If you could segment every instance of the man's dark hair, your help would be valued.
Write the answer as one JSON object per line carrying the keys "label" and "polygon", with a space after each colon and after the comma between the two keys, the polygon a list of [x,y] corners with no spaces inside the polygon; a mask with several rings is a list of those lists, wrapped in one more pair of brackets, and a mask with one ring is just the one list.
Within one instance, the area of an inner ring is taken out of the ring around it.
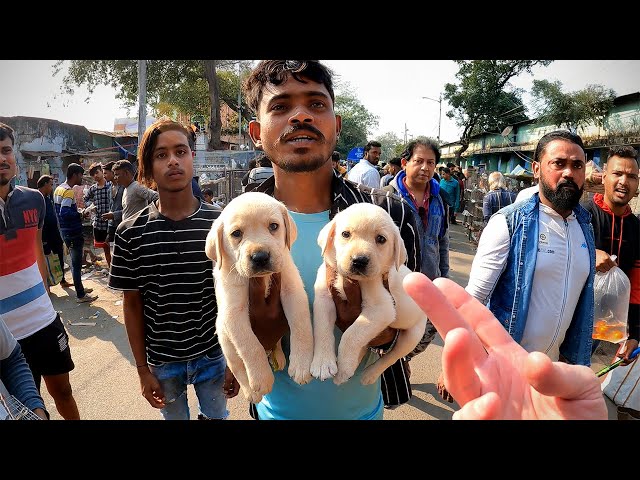
{"label": "man's dark hair", "polygon": [[0,141],[5,140],[8,136],[11,140],[12,146],[15,144],[15,140],[14,131],[11,127],[3,123],[0,123]]}
{"label": "man's dark hair", "polygon": [[334,151],[331,156],[332,161],[336,161],[339,162],[340,160],[340,153],[338,151]]}
{"label": "man's dark hair", "polygon": [[38,180],[37,184],[37,188],[41,188],[46,184],[53,180],[53,177],[49,175],[42,175]]}
{"label": "man's dark hair", "polygon": [[208,195],[212,197],[213,197],[213,190],[211,188],[207,188],[202,191],[203,195]]}
{"label": "man's dark hair", "polygon": [[432,150],[435,154],[436,158],[436,164],[439,162],[441,154],[437,142],[430,139],[426,138],[424,139],[417,139],[410,142],[405,149],[401,154],[400,157],[406,161],[409,161],[415,149],[419,145],[421,145]]}
{"label": "man's dark hair", "polygon": [[446,165],[447,167],[451,169],[457,166],[454,163],[450,162],[449,161]]}
{"label": "man's dark hair", "polygon": [[112,171],[112,169],[116,162],[114,161],[109,161],[103,166],[103,170],[108,171]]}
{"label": "man's dark hair", "polygon": [[442,170],[443,173],[446,174],[451,174],[451,171],[449,167],[443,167]]}
{"label": "man's dark hair", "polygon": [[118,160],[113,166],[113,171],[120,170],[124,170],[128,171],[133,175],[135,175],[135,168],[132,163],[128,160]]}
{"label": "man's dark hair", "polygon": [[94,163],[90,165],[89,172],[90,175],[93,176],[95,172],[99,169],[103,169],[102,163],[100,162],[94,162]]}
{"label": "man's dark hair", "polygon": [[259,106],[265,87],[272,85],[278,86],[287,81],[288,77],[293,77],[297,81],[301,83],[306,83],[305,78],[317,83],[322,83],[326,88],[329,93],[331,99],[335,104],[335,98],[332,80],[333,72],[321,63],[315,60],[263,60],[253,69],[251,73],[243,82],[243,90],[247,104],[256,115],[258,115]]}
{"label": "man's dark hair", "polygon": [[66,178],[68,179],[75,175],[79,173],[84,175],[84,168],[80,165],[76,163],[71,163],[70,165],[69,163],[66,173]]}
{"label": "man's dark hair", "polygon": [[632,146],[628,145],[615,145],[610,147],[607,158],[608,161],[612,156],[617,156],[623,158],[629,158],[638,161],[638,152]]}
{"label": "man's dark hair", "polygon": [[397,166],[401,168],[402,166],[400,157],[393,157],[388,163],[392,165],[393,165]]}
{"label": "man's dark hair", "polygon": [[544,151],[549,143],[555,140],[565,140],[576,144],[582,148],[583,153],[585,149],[581,137],[567,130],[556,130],[546,134],[539,140],[534,153],[533,161],[538,162]]}
{"label": "man's dark hair", "polygon": [[381,147],[381,143],[377,141],[370,141],[365,145],[364,149],[364,153],[365,153],[369,152],[372,147],[382,148]]}

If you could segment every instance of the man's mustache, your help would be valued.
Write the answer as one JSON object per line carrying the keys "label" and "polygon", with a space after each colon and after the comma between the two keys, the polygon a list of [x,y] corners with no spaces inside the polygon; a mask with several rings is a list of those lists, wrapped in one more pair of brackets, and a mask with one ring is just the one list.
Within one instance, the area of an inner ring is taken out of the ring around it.
{"label": "man's mustache", "polygon": [[572,188],[576,190],[580,190],[578,186],[574,181],[570,180],[564,180],[566,181],[559,182],[557,185],[556,190],[560,189],[561,188]]}
{"label": "man's mustache", "polygon": [[301,131],[307,131],[314,134],[316,136],[321,140],[325,140],[325,138],[321,131],[312,125],[308,124],[296,124],[287,129],[280,137],[280,141],[284,141],[284,139],[288,136]]}

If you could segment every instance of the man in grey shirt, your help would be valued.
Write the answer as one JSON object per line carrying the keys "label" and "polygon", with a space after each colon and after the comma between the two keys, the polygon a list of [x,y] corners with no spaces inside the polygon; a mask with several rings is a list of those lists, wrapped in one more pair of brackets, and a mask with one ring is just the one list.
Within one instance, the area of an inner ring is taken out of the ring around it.
{"label": "man in grey shirt", "polygon": [[135,171],[134,166],[127,160],[120,160],[112,167],[118,177],[118,183],[124,187],[124,191],[122,197],[122,221],[131,217],[136,213],[143,209],[150,203],[158,199],[158,192],[141,185],[134,179]]}

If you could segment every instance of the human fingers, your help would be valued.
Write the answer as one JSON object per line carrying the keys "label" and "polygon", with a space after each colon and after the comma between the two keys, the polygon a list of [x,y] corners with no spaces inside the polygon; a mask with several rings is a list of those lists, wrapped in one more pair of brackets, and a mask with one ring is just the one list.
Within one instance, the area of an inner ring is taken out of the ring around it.
{"label": "human fingers", "polygon": [[471,327],[480,339],[486,349],[495,348],[499,346],[508,349],[515,349],[524,355],[525,351],[512,338],[507,331],[497,320],[490,310],[482,304],[459,285],[449,279],[443,278],[436,278],[434,283],[442,292],[446,298]]}
{"label": "human fingers", "polygon": [[[467,328],[456,328],[447,333],[442,354],[443,376],[443,385],[446,391],[457,400],[460,405],[464,405],[468,402],[474,400],[482,395],[482,384],[476,369],[480,365],[471,353],[472,349],[472,334]],[[483,351],[483,357],[485,360],[487,354]]]}
{"label": "human fingers", "polygon": [[[413,299],[416,303],[427,315],[429,319],[437,329],[443,339],[445,339],[449,331],[456,328],[463,328],[471,330],[470,324],[466,320],[448,300],[445,296],[448,292],[450,287],[447,282],[435,284],[424,275],[420,273],[412,272],[405,277],[403,281],[403,286],[405,290]],[[479,339],[476,336],[475,341],[470,342],[470,351],[467,353],[472,356],[477,364],[486,357],[486,353]]]}
{"label": "human fingers", "polygon": [[459,410],[453,414],[453,420],[493,420],[501,418],[501,410],[502,412],[500,397],[494,392],[488,392],[480,397],[467,403]]}
{"label": "human fingers", "polygon": [[[544,354],[540,352],[532,352],[527,357],[524,370],[527,381],[540,394],[551,397],[558,397],[554,402],[555,413],[563,418],[578,418],[607,419],[607,408],[602,396],[600,382],[592,370],[588,367],[580,365],[573,365],[562,362],[553,362]],[[564,401],[582,401],[572,409]]]}

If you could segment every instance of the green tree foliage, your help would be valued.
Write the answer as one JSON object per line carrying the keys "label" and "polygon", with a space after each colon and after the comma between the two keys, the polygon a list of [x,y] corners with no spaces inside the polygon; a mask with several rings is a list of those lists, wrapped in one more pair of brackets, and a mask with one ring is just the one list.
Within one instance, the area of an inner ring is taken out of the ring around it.
{"label": "green tree foliage", "polygon": [[477,134],[487,131],[501,131],[505,126],[527,119],[525,113],[526,109],[521,99],[522,90],[510,88],[509,81],[523,72],[531,73],[532,68],[538,64],[547,66],[552,62],[545,60],[478,60],[468,61],[456,60],[460,68],[456,74],[459,84],[446,84],[444,98],[452,108],[446,115],[450,118],[455,119],[457,125],[464,129],[460,139],[461,147],[456,152],[457,164],[463,152],[467,150],[471,137]]}
{"label": "green tree foliage", "polygon": [[380,159],[381,163],[386,163],[394,157],[399,155],[403,150],[405,146],[402,140],[393,132],[387,132],[375,138],[382,145],[381,150],[382,151]]}
{"label": "green tree foliage", "polygon": [[613,106],[616,95],[614,90],[598,85],[588,85],[585,89],[567,93],[562,93],[562,83],[558,81],[552,82],[545,80],[534,80],[532,91],[533,102],[538,116],[537,121],[541,123],[550,123],[559,127],[565,127],[574,132],[579,128],[592,123],[600,127],[604,126],[605,118]]}
{"label": "green tree foliage", "polygon": [[346,158],[351,149],[358,146],[363,146],[369,141],[368,133],[378,125],[378,117],[369,112],[352,91],[347,86],[340,94],[336,95],[335,104],[335,113],[342,116],[342,127],[336,149],[341,154],[341,158]]}
{"label": "green tree foliage", "polygon": [[[176,113],[205,116],[209,125],[210,137],[208,149],[221,149],[220,137],[222,125],[220,119],[220,100],[224,101],[233,111],[238,111],[237,96],[240,81],[237,73],[238,63],[245,75],[251,62],[232,60],[148,60],[147,65],[147,102],[155,113],[168,114],[175,119]],[[138,98],[138,60],[70,60],[68,72],[63,79],[63,91],[72,95],[76,86],[85,85],[91,94],[97,85],[112,86],[117,92],[116,96],[127,109],[136,106]],[[54,65],[54,75],[60,72],[65,61],[61,60]],[[242,115],[247,121],[250,117],[249,110],[245,105],[242,110]]]}

